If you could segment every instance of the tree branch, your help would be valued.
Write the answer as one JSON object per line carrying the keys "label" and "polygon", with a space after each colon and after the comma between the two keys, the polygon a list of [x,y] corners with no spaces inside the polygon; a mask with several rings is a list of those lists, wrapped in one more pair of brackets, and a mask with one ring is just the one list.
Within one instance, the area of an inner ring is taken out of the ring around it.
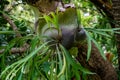
{"label": "tree branch", "polygon": [[9,18],[6,14],[2,14],[3,18],[11,25],[12,29],[16,32],[16,36],[18,37],[22,37],[20,33],[18,31],[17,27],[14,23],[10,18],[10,16]]}
{"label": "tree branch", "polygon": [[[26,44],[22,47],[16,48],[18,47],[14,48],[11,48],[10,53],[14,54],[17,53],[24,53],[26,51],[28,51],[26,50],[30,47],[28,46],[30,45]],[[2,54],[5,50],[6,49],[2,49],[1,51],[0,49],[0,54]]]}

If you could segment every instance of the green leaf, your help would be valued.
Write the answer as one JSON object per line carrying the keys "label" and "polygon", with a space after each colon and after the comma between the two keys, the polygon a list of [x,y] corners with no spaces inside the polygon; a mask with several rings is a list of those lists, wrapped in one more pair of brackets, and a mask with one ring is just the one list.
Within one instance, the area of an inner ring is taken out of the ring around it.
{"label": "green leaf", "polygon": [[[11,71],[6,78],[8,78],[8,80],[10,75],[13,73],[14,70],[15,70],[16,68],[18,68],[17,71],[19,70],[19,68],[21,68],[22,65],[21,64],[27,62],[30,58],[32,58],[34,55],[37,54],[42,48],[45,47],[45,46],[48,42],[45,43],[39,46],[37,49],[32,52],[29,55],[22,59],[5,68],[5,70],[0,74],[0,79],[8,70],[11,69],[13,66],[14,68]],[[16,65],[18,65],[16,66]],[[15,66],[15,67],[14,66]],[[18,67],[19,67],[19,68]]]}
{"label": "green leaf", "polygon": [[104,53],[101,47],[100,48],[100,44],[98,44],[93,38],[92,40],[93,42],[96,46],[100,52],[101,56],[106,60],[105,54]]}
{"label": "green leaf", "polygon": [[87,62],[89,60],[91,53],[91,39],[88,39],[88,46],[87,57]]}
{"label": "green leaf", "polygon": [[60,44],[61,49],[64,53],[67,61],[67,64],[72,66],[73,69],[77,71],[79,70],[83,72],[83,73],[90,74],[95,74],[91,72],[80,65],[81,64],[74,61],[76,60],[73,60],[73,59],[67,50],[61,45]]}
{"label": "green leaf", "polygon": [[71,29],[72,28],[78,27],[77,14],[77,12],[75,8],[68,8],[68,10],[67,8],[65,12],[59,12],[58,17],[58,21],[60,26],[63,26]]}
{"label": "green leaf", "polygon": [[102,36],[109,37],[110,39],[111,36],[107,33],[104,31],[113,31],[111,30],[98,29],[96,29],[90,28],[86,30],[91,31],[97,34],[104,35]]}
{"label": "green leaf", "polygon": [[87,40],[88,47],[87,54],[87,62],[89,60],[91,53],[91,47],[92,49],[91,42],[91,37],[87,31],[86,30]]}
{"label": "green leaf", "polygon": [[0,34],[15,34],[15,32],[13,31],[0,31]]}

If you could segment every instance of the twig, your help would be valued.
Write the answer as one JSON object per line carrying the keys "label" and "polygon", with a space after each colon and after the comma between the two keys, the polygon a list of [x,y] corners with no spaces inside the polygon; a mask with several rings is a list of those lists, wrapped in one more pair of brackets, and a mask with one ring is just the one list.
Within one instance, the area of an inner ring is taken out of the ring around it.
{"label": "twig", "polygon": [[18,31],[17,27],[14,23],[10,18],[11,17],[9,17],[5,14],[2,15],[5,20],[11,25],[12,29],[16,32],[16,36],[18,37],[22,37],[20,33]]}
{"label": "twig", "polygon": [[[26,51],[28,51],[26,50],[30,47],[29,46],[28,44],[24,45],[23,47],[15,48],[11,48],[10,53],[14,54],[15,53],[24,53]],[[1,51],[0,49],[0,54],[2,54],[5,50],[6,49],[2,49]]]}

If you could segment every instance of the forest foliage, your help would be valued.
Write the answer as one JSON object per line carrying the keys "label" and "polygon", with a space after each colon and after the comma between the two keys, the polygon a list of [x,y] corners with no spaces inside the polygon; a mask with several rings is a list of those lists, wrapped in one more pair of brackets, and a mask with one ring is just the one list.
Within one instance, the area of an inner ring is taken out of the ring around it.
{"label": "forest foliage", "polygon": [[[88,70],[88,69],[84,68],[84,66],[77,62],[78,61],[74,58],[77,56],[78,50],[76,47],[71,48],[73,49],[68,50],[65,48],[60,44],[58,45],[54,44],[56,48],[52,49],[51,48],[52,45],[46,45],[50,42],[45,42],[43,41],[44,37],[41,36],[40,32],[35,33],[35,21],[36,21],[35,17],[36,15],[30,5],[23,1],[19,0],[0,0],[0,74],[0,79],[3,80],[39,80],[37,79],[43,80],[47,80],[45,79],[52,80],[69,80],[75,76],[76,80],[80,80],[80,76],[82,76],[82,80],[86,80],[86,76],[89,75],[94,75],[95,73]],[[101,53],[102,57],[106,60],[105,53],[109,53],[113,55],[110,59],[112,65],[117,69],[118,67],[116,44],[114,33],[120,33],[116,31],[120,29],[118,28],[111,28],[111,25],[106,15],[103,16],[90,1],[84,0],[74,0],[70,3],[72,3],[76,6],[80,25],[85,30],[87,37],[88,46],[87,55],[87,61],[89,60],[91,49],[91,42],[94,42],[97,47]],[[55,25],[58,25],[57,21],[55,21],[57,14],[51,13],[52,15],[55,19],[50,19],[49,15],[43,14],[45,16],[41,17],[39,17],[40,19],[44,18],[49,21],[55,23]],[[62,0],[65,1],[63,2],[68,4],[69,0]],[[71,13],[70,13],[66,15],[71,15]]]}

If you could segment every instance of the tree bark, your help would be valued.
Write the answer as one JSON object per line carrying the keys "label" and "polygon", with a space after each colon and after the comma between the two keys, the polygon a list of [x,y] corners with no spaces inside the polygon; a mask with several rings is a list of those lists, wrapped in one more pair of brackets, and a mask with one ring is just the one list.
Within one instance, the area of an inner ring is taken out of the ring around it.
{"label": "tree bark", "polygon": [[[112,0],[113,7],[112,10],[113,8],[112,12],[114,17],[115,25],[114,23],[115,28],[120,28],[120,0]],[[116,34],[117,48],[118,57],[119,69],[120,71],[120,34]],[[120,33],[120,30],[119,31]]]}
{"label": "tree bark", "polygon": [[92,43],[92,47],[91,54],[89,61],[86,61],[87,55],[87,43],[83,43],[85,44],[82,44],[78,46],[79,50],[79,55],[78,53],[77,59],[83,66],[87,68],[93,72],[94,72],[97,74],[93,76],[92,79],[93,80],[118,80],[117,74],[114,68],[111,63],[107,60],[104,60],[102,56],[101,56],[99,51],[95,45],[93,44],[95,43]]}

